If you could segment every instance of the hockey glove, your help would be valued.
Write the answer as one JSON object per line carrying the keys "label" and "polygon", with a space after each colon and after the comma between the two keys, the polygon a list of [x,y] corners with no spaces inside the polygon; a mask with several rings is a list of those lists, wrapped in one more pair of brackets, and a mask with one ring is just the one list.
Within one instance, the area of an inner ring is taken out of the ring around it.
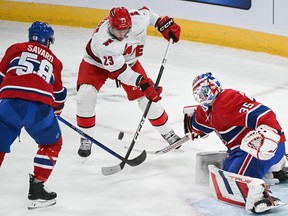
{"label": "hockey glove", "polygon": [[208,134],[202,133],[199,131],[196,132],[196,129],[193,129],[192,124],[193,116],[195,111],[197,107],[198,106],[186,106],[183,108],[184,120],[184,130],[185,136],[193,140],[200,138],[205,138],[209,135]]}
{"label": "hockey glove", "polygon": [[173,18],[171,18],[167,16],[163,17],[156,25],[158,27],[158,31],[162,34],[165,39],[169,41],[170,39],[171,38],[172,38],[174,43],[177,43],[179,40],[180,39],[181,27],[174,22]]}
{"label": "hockey glove", "polygon": [[241,143],[240,148],[250,154],[254,157],[260,160],[270,160],[274,155],[277,149],[279,140],[280,140],[280,137],[277,130],[266,125],[261,125],[256,128],[256,130],[251,131],[246,134]]}
{"label": "hockey glove", "polygon": [[57,106],[53,107],[54,111],[54,114],[58,116],[60,116],[64,107],[64,103],[58,104],[60,103],[56,103],[56,105]]}
{"label": "hockey glove", "polygon": [[153,100],[151,101],[156,102],[160,100],[161,100],[162,97],[160,95],[162,92],[162,87],[157,87],[157,89],[154,88],[154,83],[150,78],[148,79],[143,78],[139,83],[139,87],[141,90],[149,100]]}

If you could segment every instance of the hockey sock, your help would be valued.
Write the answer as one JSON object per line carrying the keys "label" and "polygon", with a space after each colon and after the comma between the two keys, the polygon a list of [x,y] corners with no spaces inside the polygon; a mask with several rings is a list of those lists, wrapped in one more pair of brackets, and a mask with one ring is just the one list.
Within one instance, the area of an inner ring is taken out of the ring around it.
{"label": "hockey sock", "polygon": [[4,152],[0,152],[0,168],[4,159],[4,157],[6,153]]}
{"label": "hockey sock", "polygon": [[49,177],[55,165],[60,151],[62,146],[62,137],[60,137],[58,141],[52,145],[39,145],[39,147],[36,155],[34,158],[34,174],[35,178],[41,181],[46,181]]}

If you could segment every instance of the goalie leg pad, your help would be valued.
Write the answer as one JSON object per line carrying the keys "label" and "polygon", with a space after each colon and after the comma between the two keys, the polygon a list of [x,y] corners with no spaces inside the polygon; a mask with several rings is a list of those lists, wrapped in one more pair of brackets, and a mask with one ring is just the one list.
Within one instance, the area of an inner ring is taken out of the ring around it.
{"label": "goalie leg pad", "polygon": [[[253,182],[252,178],[232,173],[222,170],[218,168],[214,165],[209,165],[208,167],[209,171],[210,181],[209,180],[210,190],[216,199],[226,203],[243,207],[245,207],[248,194],[248,185],[252,180]],[[263,183],[262,179],[261,182],[259,183]]]}
{"label": "goalie leg pad", "polygon": [[259,213],[265,212],[273,208],[279,207],[285,204],[278,199],[269,195],[265,187],[264,181],[260,179],[240,175],[222,170],[213,165],[208,166],[210,178],[210,189],[215,198],[220,201],[230,204],[245,207],[246,210],[250,212]]}

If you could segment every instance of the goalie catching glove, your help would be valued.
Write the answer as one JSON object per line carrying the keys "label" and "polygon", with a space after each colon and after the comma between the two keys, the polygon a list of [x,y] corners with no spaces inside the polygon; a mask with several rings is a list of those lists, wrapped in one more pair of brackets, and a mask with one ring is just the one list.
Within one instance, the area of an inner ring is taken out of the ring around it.
{"label": "goalie catching glove", "polygon": [[176,43],[179,41],[181,30],[180,26],[175,23],[173,19],[167,16],[163,17],[156,25],[158,27],[158,31],[162,34],[165,39],[169,41],[170,39],[171,38],[172,38],[174,43]]}
{"label": "goalie catching glove", "polygon": [[205,138],[209,135],[207,134],[201,133],[200,131],[196,131],[196,129],[193,129],[192,125],[192,121],[193,115],[197,107],[198,106],[186,106],[183,108],[184,120],[184,128],[185,136],[191,139],[192,140],[200,138]]}
{"label": "goalie catching glove", "polygon": [[256,128],[256,130],[251,131],[246,134],[241,143],[240,148],[250,154],[254,157],[260,160],[270,160],[274,155],[277,149],[279,140],[280,140],[280,135],[279,135],[277,130],[266,125],[261,125]]}

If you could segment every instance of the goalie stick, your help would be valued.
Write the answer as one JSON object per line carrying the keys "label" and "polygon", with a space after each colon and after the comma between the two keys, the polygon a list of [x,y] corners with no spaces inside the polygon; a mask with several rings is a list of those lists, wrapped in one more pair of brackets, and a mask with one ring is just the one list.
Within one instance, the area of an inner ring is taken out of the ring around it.
{"label": "goalie stick", "polygon": [[[181,138],[181,139],[174,143],[163,148],[159,150],[154,151],[152,150],[148,151],[150,150],[145,150],[147,154],[151,154],[158,155],[164,154],[171,151],[171,150],[176,149],[176,148],[181,146],[183,144],[189,140],[191,139],[185,136]],[[137,149],[134,148],[133,150],[139,152],[140,152],[143,150]]]}
{"label": "goalie stick", "polygon": [[58,116],[58,119],[63,123],[72,129],[77,132],[82,136],[86,138],[98,146],[103,149],[107,152],[111,154],[115,157],[119,159],[124,163],[126,163],[131,166],[135,166],[139,165],[145,160],[147,155],[145,151],[145,150],[138,156],[136,158],[129,160],[128,159],[123,157],[107,147],[87,134],[85,133],[81,130],[64,119],[60,116]]}
{"label": "goalie stick", "polygon": [[[129,159],[128,158],[136,142],[138,136],[141,130],[146,118],[150,108],[152,102],[153,101],[149,100],[146,107],[144,111],[141,119],[133,138],[128,150],[125,156],[125,159]],[[171,43],[172,45],[173,39],[171,38],[166,49],[158,75],[155,83],[154,87],[157,88],[160,82],[160,80],[162,76],[167,59],[167,56]],[[119,164],[114,166],[108,167],[102,167],[102,174],[105,175],[109,175],[114,174],[122,170],[125,166],[125,162],[123,161]]]}

